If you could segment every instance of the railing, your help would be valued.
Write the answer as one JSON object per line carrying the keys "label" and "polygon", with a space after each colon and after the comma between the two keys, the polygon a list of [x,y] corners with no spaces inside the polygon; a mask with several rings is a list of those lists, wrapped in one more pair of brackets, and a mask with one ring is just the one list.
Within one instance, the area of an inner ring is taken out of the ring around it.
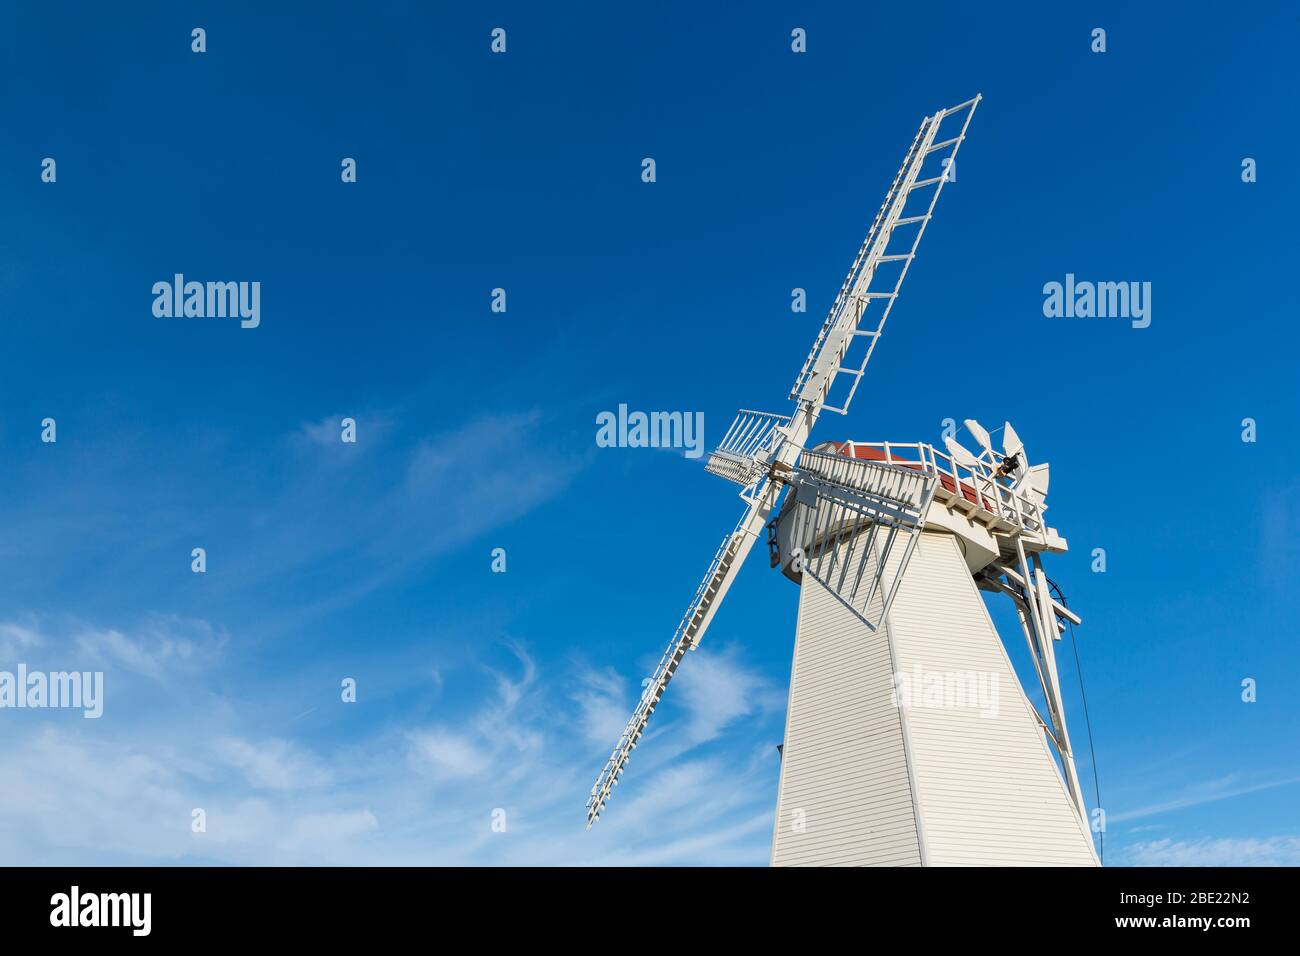
{"label": "railing", "polygon": [[711,453],[705,466],[707,471],[746,487],[758,480],[765,473],[765,465],[784,437],[784,430],[790,421],[790,416],[742,409],[715,450]]}
{"label": "railing", "polygon": [[1038,503],[1023,491],[1016,491],[1006,478],[998,478],[988,463],[979,460],[974,467],[962,464],[950,455],[927,443],[854,442],[849,441],[840,446],[840,454],[856,459],[856,448],[876,449],[882,456],[879,460],[887,464],[916,469],[951,480],[951,493],[964,497],[966,488],[976,497],[974,504],[1030,532],[1041,532],[1046,526],[1043,515],[1046,506]]}
{"label": "railing", "polygon": [[857,492],[887,499],[909,509],[919,509],[925,500],[932,480],[933,471],[901,467],[896,463],[875,461],[804,449],[797,464],[800,470]]}
{"label": "railing", "polygon": [[[790,478],[795,503],[783,520],[789,522],[787,543],[797,572],[810,575],[874,631],[888,614],[916,542],[939,478],[930,470],[805,450]],[[890,561],[896,544],[904,543],[901,561]],[[865,577],[867,587],[862,601],[857,599]],[[878,593],[884,599],[876,609],[871,603]]]}

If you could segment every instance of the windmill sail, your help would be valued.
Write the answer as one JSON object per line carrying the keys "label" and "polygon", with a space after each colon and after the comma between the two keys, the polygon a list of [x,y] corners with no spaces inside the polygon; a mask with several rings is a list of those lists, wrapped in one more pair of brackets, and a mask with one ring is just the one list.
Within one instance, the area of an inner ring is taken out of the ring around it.
{"label": "windmill sail", "polygon": [[630,719],[592,789],[587,804],[587,826],[591,826],[600,815],[667,687],[687,651],[697,648],[716,611],[766,523],[779,488],[769,485],[750,504],[733,531],[724,538],[674,634],[648,681]]}
{"label": "windmill sail", "polygon": [[746,487],[750,486],[765,474],[767,465],[783,440],[791,416],[742,409],[718,446],[710,455],[705,467],[709,472]]}
{"label": "windmill sail", "polygon": [[[811,576],[822,576],[839,598],[869,616],[871,607],[891,602],[914,545],[921,520],[935,491],[934,477],[895,468],[876,469],[803,450],[823,408],[846,412],[896,299],[945,182],[952,181],[955,158],[980,98],[976,98],[923,119],[790,394],[797,404],[791,416],[742,410],[706,464],[707,470],[741,486],[747,508],[735,529],[724,539],[593,788],[586,806],[589,827],[600,815],[687,649],[696,648],[736,575],[788,485],[795,488],[794,506],[810,524],[810,542],[817,542],[821,520],[882,530],[882,541],[870,545],[878,557],[869,576],[851,582],[835,556],[814,552]],[[853,381],[840,407],[827,404],[833,384],[842,371]],[[855,341],[869,340],[867,352],[855,369],[845,364]],[[902,267],[892,278],[886,278],[890,262]],[[896,233],[905,245],[890,249]],[[876,301],[884,304],[879,310],[868,310]]]}
{"label": "windmill sail", "polygon": [[[790,393],[791,398],[846,414],[894,305],[945,183],[954,178],[956,157],[981,96],[924,119],[850,269]],[[842,373],[853,379],[839,407],[828,403],[837,376]],[[858,338],[867,339],[865,352],[856,368],[845,361]],[[880,266],[897,262],[901,267],[894,277]],[[902,244],[891,250],[892,241],[898,232]],[[913,196],[921,203],[911,210]],[[879,301],[880,309],[870,308]]]}

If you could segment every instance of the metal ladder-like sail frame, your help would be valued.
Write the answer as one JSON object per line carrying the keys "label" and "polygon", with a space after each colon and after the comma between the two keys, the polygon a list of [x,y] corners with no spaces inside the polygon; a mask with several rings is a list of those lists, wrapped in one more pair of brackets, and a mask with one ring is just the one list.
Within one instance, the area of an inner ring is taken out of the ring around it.
{"label": "metal ladder-like sail frame", "polygon": [[[588,828],[598,819],[686,651],[697,648],[721,602],[792,478],[808,437],[824,407],[845,414],[903,282],[959,148],[981,96],[924,118],[825,322],[819,332],[790,396],[797,404],[793,416],[742,411],[708,464],[708,470],[741,485],[746,508],[735,528],[722,542],[664,653],[648,681],[628,723],[593,786],[586,805]],[[902,269],[888,294],[870,290],[880,263],[901,261]],[[870,348],[858,369],[840,368],[853,339],[861,334],[871,336]],[[826,405],[831,386],[841,370],[855,377],[849,396],[839,408]],[[918,225],[906,254],[887,251],[896,228]],[[887,301],[873,331],[858,330],[870,303],[878,298]],[[904,215],[909,198],[927,188],[934,188],[924,214]],[[959,134],[935,142],[944,119],[964,113]],[[947,149],[940,175],[920,178],[927,159]]]}
{"label": "metal ladder-like sail frame", "polygon": [[776,483],[764,481],[734,529],[724,539],[653,673],[647,681],[632,715],[593,787],[587,803],[588,827],[599,817],[632,752],[638,744],[648,722],[687,651],[695,649],[742,564],[763,530],[781,490]]}
{"label": "metal ladder-like sail frame", "polygon": [[[852,265],[789,395],[791,399],[846,414],[894,305],[944,185],[954,177],[956,157],[981,96],[924,119]],[[837,374],[842,373],[854,376],[849,393],[840,406],[826,404]],[[856,336],[870,339],[865,355],[857,368],[843,368],[843,361]],[[891,262],[901,262],[901,269],[891,287],[884,291],[875,287],[878,266]],[[906,252],[889,252],[889,246],[898,228],[917,226]],[[925,189],[932,189],[924,213],[904,214],[913,194],[924,196]],[[949,138],[935,142],[948,117],[961,117],[960,131]],[[927,159],[943,152],[939,175],[920,178]],[[871,329],[861,327],[873,302],[885,303]]]}

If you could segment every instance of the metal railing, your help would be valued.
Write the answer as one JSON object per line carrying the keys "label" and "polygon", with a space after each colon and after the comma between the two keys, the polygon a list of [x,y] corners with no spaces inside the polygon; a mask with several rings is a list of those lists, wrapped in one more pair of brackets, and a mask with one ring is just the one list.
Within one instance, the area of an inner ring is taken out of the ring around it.
{"label": "metal railing", "polygon": [[[957,462],[951,455],[926,443],[857,442],[849,441],[840,445],[840,454],[856,459],[856,448],[873,448],[883,455],[880,460],[887,464],[916,469],[936,475],[947,490],[970,501],[967,490],[976,497],[973,504],[1031,533],[1040,533],[1047,527],[1043,515],[1047,505],[1038,503],[1025,492],[1015,490],[1006,477],[998,478],[988,463],[978,460],[974,467]],[[950,482],[942,481],[946,476]]]}
{"label": "metal railing", "polygon": [[784,438],[784,430],[790,421],[790,416],[742,409],[717,447],[710,455],[705,467],[707,471],[746,487],[758,480],[765,472],[767,463]]}

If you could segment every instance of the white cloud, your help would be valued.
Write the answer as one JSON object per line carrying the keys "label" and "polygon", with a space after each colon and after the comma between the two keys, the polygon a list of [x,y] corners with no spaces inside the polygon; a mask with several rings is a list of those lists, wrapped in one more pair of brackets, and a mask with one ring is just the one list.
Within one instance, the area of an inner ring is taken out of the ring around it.
{"label": "white cloud", "polygon": [[90,744],[74,735],[45,727],[15,746],[12,742],[0,755],[0,825],[0,856],[8,861],[53,862],[119,855],[172,860],[182,852],[181,837],[187,832],[190,809],[180,791],[180,774],[165,761],[133,749]]}
{"label": "white cloud", "polygon": [[466,719],[461,727],[434,726],[406,733],[410,747],[409,755],[416,767],[438,780],[473,778],[495,765],[506,764],[516,774],[528,768],[523,759],[542,750],[543,736],[529,726],[530,720],[520,718],[518,712],[524,706],[535,711],[542,701],[531,698],[537,676],[536,665],[528,653],[518,644],[508,642],[507,647],[519,662],[521,674],[516,680],[503,671],[485,668],[496,689],[496,697]]}
{"label": "white cloud", "polygon": [[712,866],[751,865],[766,860],[760,855],[770,839],[773,828],[772,814],[764,811],[745,818],[734,824],[713,828],[707,828],[637,850],[617,858],[617,864],[623,866],[681,865],[683,861],[703,861]]}
{"label": "white cloud", "polygon": [[537,672],[535,662],[523,647],[516,642],[507,642],[506,646],[521,664],[521,676],[517,681],[511,679],[509,675],[502,671],[486,669],[493,678],[499,693],[499,702],[492,712],[494,720],[504,720],[512,715],[536,680]]}
{"label": "white cloud", "polygon": [[[579,469],[572,453],[548,447],[539,413],[484,415],[456,429],[402,444],[387,442],[372,468],[341,473],[320,468],[314,455],[290,475],[267,480],[274,492],[256,502],[262,517],[248,532],[247,554],[238,571],[247,581],[266,582],[296,573],[327,556],[335,560],[333,587],[322,584],[320,601],[281,613],[287,629],[304,626],[306,620],[354,604],[380,588],[409,574],[418,563],[459,550],[488,532],[513,522],[563,492]],[[328,438],[331,418],[308,428],[316,439]],[[233,520],[247,521],[247,508]],[[323,513],[332,516],[328,523],[318,520]]]}
{"label": "white cloud", "polygon": [[702,651],[693,653],[680,669],[670,686],[670,691],[680,699],[689,712],[686,730],[692,742],[701,743],[715,739],[736,720],[758,714],[779,705],[779,698],[774,698],[772,687],[759,673],[742,666],[734,646],[717,652]]}
{"label": "white cloud", "polygon": [[41,635],[34,629],[12,622],[0,623],[0,664],[20,659],[29,650],[44,642]]}
{"label": "white cloud", "polygon": [[578,469],[544,446],[545,433],[539,428],[540,416],[534,413],[481,417],[456,430],[420,442],[407,460],[403,484],[384,505],[387,520],[402,537],[423,536],[429,553],[444,553],[464,544],[488,530],[512,522],[563,491]]}
{"label": "white cloud", "polygon": [[723,770],[713,762],[697,761],[656,768],[651,775],[642,774],[638,776],[636,786],[620,794],[621,784],[614,792],[624,799],[617,801],[611,797],[610,806],[618,802],[617,810],[602,819],[602,825],[608,825],[613,818],[621,826],[640,824],[688,810],[710,786],[711,781]]}
{"label": "white cloud", "polygon": [[1262,838],[1226,838],[1183,841],[1168,839],[1135,844],[1125,849],[1126,862],[1138,866],[1300,866],[1300,837],[1281,836]]}
{"label": "white cloud", "polygon": [[298,437],[313,445],[326,446],[331,446],[341,441],[342,427],[342,419],[347,416],[341,414],[328,416],[316,422],[303,423],[299,428]]}
{"label": "white cloud", "polygon": [[578,689],[569,695],[578,706],[581,713],[580,726],[585,740],[612,748],[623,730],[635,704],[635,700],[625,692],[626,685],[613,669],[598,671],[583,668],[578,675]]}
{"label": "white cloud", "polygon": [[39,651],[50,664],[73,669],[113,669],[159,681],[171,676],[210,665],[220,654],[226,639],[207,622],[200,619],[155,614],[144,616],[126,631],[116,628],[96,628],[69,616],[32,616],[23,624],[12,621],[0,623],[0,661]]}
{"label": "white cloud", "polygon": [[378,829],[379,821],[369,809],[349,812],[333,812],[308,814],[295,820],[289,833],[289,841],[292,845],[309,848],[370,832]]}
{"label": "white cloud", "polygon": [[251,741],[232,737],[222,737],[217,740],[214,748],[216,757],[223,762],[241,771],[250,786],[256,789],[292,790],[322,786],[330,782],[330,776],[317,760],[288,741],[279,739],[270,739],[255,743]]}
{"label": "white cloud", "polygon": [[78,649],[98,662],[111,661],[121,664],[129,670],[154,679],[162,678],[164,671],[163,662],[160,656],[150,652],[142,641],[134,640],[117,630],[87,631],[77,638]]}
{"label": "white cloud", "polygon": [[[594,746],[580,706],[570,704],[574,675],[545,673],[522,646],[508,645],[513,665],[484,669],[484,694],[467,708],[441,698],[436,722],[395,711],[379,724],[358,724],[343,747],[308,746],[292,734],[311,732],[312,722],[293,721],[296,706],[259,704],[263,690],[234,679],[222,659],[196,695],[194,675],[166,682],[176,693],[151,694],[136,708],[143,720],[108,720],[89,730],[53,714],[32,714],[14,727],[0,759],[0,858],[13,862],[104,865],[156,862],[247,864],[761,864],[766,861],[777,763],[768,746],[756,747],[752,732],[735,734],[737,745],[703,760],[680,760],[671,738],[640,754],[611,809],[594,830],[586,831],[583,803],[611,737]],[[752,710],[743,691],[761,682],[725,653],[718,668],[703,667],[698,685],[715,689],[720,699],[709,706],[683,695],[684,731],[697,721],[702,728],[739,727],[735,715]],[[130,658],[141,672],[178,657],[159,656],[155,641],[123,628],[80,626],[74,633],[96,635],[99,653]],[[624,683],[612,671],[578,673],[576,685],[615,702]],[[476,672],[470,663],[442,676],[457,701]],[[508,814],[507,832],[492,831],[492,812],[500,807]],[[205,810],[207,832],[191,832],[191,812]],[[159,684],[143,675],[126,694]],[[623,700],[607,719],[622,724]],[[696,736],[686,731],[677,739],[688,746]],[[103,636],[122,633],[124,644]]]}
{"label": "white cloud", "polygon": [[[353,410],[325,416],[318,420],[301,423],[296,431],[289,434],[286,444],[304,454],[304,462],[308,462],[313,471],[337,477],[339,468],[364,461],[367,454],[384,446],[395,431],[396,424],[392,412],[372,409]],[[350,417],[355,422],[354,443],[343,443],[343,420]]]}
{"label": "white cloud", "polygon": [[418,769],[423,769],[438,779],[458,779],[474,777],[484,772],[490,765],[490,755],[486,749],[465,735],[444,728],[431,728],[408,734],[408,739],[411,745],[411,754]]}
{"label": "white cloud", "polygon": [[1224,800],[1257,792],[1300,783],[1300,777],[1247,781],[1238,774],[1230,774],[1222,777],[1185,786],[1179,795],[1161,802],[1109,815],[1111,823],[1143,818],[1195,806]]}
{"label": "white cloud", "polygon": [[[250,864],[354,862],[365,853],[357,841],[378,828],[378,818],[369,808],[356,806],[351,797],[326,792],[269,798],[252,796],[222,769],[230,749],[224,741],[211,751],[188,756],[161,744],[106,743],[100,739],[47,728],[0,756],[0,776],[7,784],[0,791],[0,859],[65,864],[197,860]],[[267,772],[262,758],[279,753],[296,765],[302,761],[278,741],[240,743],[234,749],[242,766],[255,767],[254,778]],[[196,833],[190,828],[195,807],[206,811],[207,832]],[[288,782],[274,775],[256,780],[254,787]]]}

